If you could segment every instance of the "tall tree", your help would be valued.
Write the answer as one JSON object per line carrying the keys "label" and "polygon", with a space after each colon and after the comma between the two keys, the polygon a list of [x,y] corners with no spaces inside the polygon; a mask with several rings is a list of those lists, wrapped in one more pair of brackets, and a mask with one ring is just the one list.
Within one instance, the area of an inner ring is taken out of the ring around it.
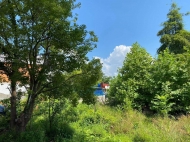
{"label": "tall tree", "polygon": [[[88,32],[85,25],[77,25],[75,16],[73,19],[72,10],[81,4],[75,4],[75,0],[23,0],[1,0],[0,3],[0,43],[0,51],[5,57],[3,63],[0,64],[0,70],[3,70],[8,76],[11,83],[11,128],[17,128],[21,131],[24,130],[31,117],[35,103],[35,101],[40,94],[55,88],[63,87],[60,83],[52,85],[55,80],[55,76],[58,76],[63,73],[71,72],[76,69],[81,67],[87,60],[86,54],[97,46],[93,43],[97,41],[97,38],[92,31]],[[17,97],[16,86],[18,82],[24,85],[28,84],[28,96],[26,104],[22,112],[19,115],[16,110],[16,101]]]}
{"label": "tall tree", "polygon": [[109,93],[108,93],[110,104],[113,105],[123,104],[125,105],[131,101],[133,107],[139,109],[146,105],[149,107],[148,104],[150,101],[152,97],[150,93],[149,92],[149,88],[148,84],[150,77],[151,68],[153,60],[153,58],[147,53],[145,49],[141,47],[138,43],[136,43],[132,45],[131,51],[127,54],[122,67],[119,71],[119,72],[118,76],[111,81]]}
{"label": "tall tree", "polygon": [[183,14],[179,13],[180,7],[179,9],[175,3],[172,3],[171,8],[168,14],[167,15],[168,20],[162,24],[163,28],[163,29],[158,32],[157,35],[161,37],[160,38],[161,45],[157,51],[159,53],[168,48],[170,52],[176,53],[180,53],[184,52],[183,47],[185,46],[189,46],[190,48],[190,32],[184,30],[183,18]]}

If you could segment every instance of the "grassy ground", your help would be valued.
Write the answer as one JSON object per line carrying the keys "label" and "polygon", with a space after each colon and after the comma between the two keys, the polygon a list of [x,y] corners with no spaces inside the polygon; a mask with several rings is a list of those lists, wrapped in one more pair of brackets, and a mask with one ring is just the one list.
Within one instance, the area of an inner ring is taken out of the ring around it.
{"label": "grassy ground", "polygon": [[122,142],[131,142],[129,141],[136,142],[173,142],[190,141],[190,118],[186,116],[182,116],[177,120],[173,120],[168,118],[156,117],[147,117],[141,113],[136,111],[130,111],[124,112],[119,109],[115,109],[104,106],[96,106],[96,110],[94,106],[89,107],[81,105],[77,109],[82,110],[80,114],[80,119],[76,122],[69,124],[77,131],[75,132],[83,134],[87,137],[85,141],[93,141]]}
{"label": "grassy ground", "polygon": [[35,110],[35,114],[32,119],[27,128],[27,131],[15,139],[15,134],[13,133],[6,134],[0,135],[0,141],[13,141],[13,137],[15,141],[24,141],[31,142],[35,141],[44,142],[48,141],[67,142],[186,142],[190,141],[190,117],[186,116],[181,116],[177,120],[166,118],[156,116],[148,117],[139,112],[132,110],[127,111],[123,111],[118,108],[111,108],[107,106],[97,105],[89,105],[80,104],[75,108],[68,104],[64,106],[60,113],[57,114],[52,123],[53,124],[51,130],[49,128],[48,114],[43,107],[39,107]]}

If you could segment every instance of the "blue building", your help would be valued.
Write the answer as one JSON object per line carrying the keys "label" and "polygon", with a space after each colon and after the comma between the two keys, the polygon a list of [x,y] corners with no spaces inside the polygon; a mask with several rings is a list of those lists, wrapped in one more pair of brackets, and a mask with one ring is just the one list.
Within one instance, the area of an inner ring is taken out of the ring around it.
{"label": "blue building", "polygon": [[100,85],[99,83],[97,87],[93,87],[95,88],[94,95],[98,96],[102,96],[106,94],[105,93],[102,87],[101,88],[101,84]]}
{"label": "blue building", "polygon": [[98,101],[104,103],[105,101],[105,96],[106,94],[104,88],[101,87],[101,83],[100,85],[99,83],[97,87],[93,87],[95,88],[94,95],[97,96]]}

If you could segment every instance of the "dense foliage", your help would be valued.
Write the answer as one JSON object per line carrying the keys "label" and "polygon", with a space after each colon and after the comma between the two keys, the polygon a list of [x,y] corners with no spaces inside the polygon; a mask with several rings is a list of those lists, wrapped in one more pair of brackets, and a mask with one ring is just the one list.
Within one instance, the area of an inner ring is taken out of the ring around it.
{"label": "dense foliage", "polygon": [[[79,5],[74,4],[75,0],[67,0],[63,1],[55,0],[38,0],[32,1],[2,0],[0,3],[0,16],[1,20],[0,39],[0,53],[5,56],[4,61],[0,63],[0,70],[3,70],[11,82],[11,100],[2,100],[8,110],[6,116],[0,116],[0,141],[12,141],[19,142],[26,141],[30,142],[37,141],[42,142],[46,141],[67,142],[110,141],[108,142],[129,141],[137,142],[142,141],[185,141],[190,139],[190,126],[189,122],[190,104],[190,33],[183,29],[182,14],[179,14],[179,9],[174,3],[168,14],[168,21],[164,22],[164,28],[158,32],[162,46],[158,49],[159,55],[154,58],[143,48],[136,42],[127,54],[122,67],[120,68],[116,77],[110,77],[103,75],[101,71],[102,65],[99,59],[95,59],[88,61],[86,54],[94,48],[97,38],[93,32],[87,32],[84,25],[77,25],[76,18],[72,19],[72,10]],[[93,86],[99,81],[106,83],[110,83],[110,87],[107,100],[109,105],[117,107],[112,107],[100,104],[96,102],[96,98],[93,93]],[[28,91],[22,99],[22,94],[17,93],[15,87],[18,82],[22,85],[28,85]],[[156,116],[151,114],[158,114],[162,116],[166,116],[170,115],[171,120],[167,117]],[[146,114],[153,116],[151,117],[146,117],[141,111]],[[185,113],[186,117],[178,116]],[[83,103],[79,103],[80,98]]]}
{"label": "dense foliage", "polygon": [[[48,123],[48,112],[46,108],[49,103],[43,100],[39,105],[39,107],[35,109],[34,114],[35,114],[31,120],[25,132],[21,133],[7,132],[1,132],[0,139],[1,142],[45,142],[84,142],[147,142],[167,142],[186,141],[190,139],[190,125],[189,116],[182,116],[178,118],[178,120],[160,117],[147,117],[141,113],[137,111],[131,111],[133,110],[125,111],[119,107],[113,108],[103,105],[90,105],[80,104],[76,107],[73,107],[71,103],[67,101],[61,106],[62,108],[61,112],[55,117],[53,122],[52,129],[49,128]],[[59,104],[59,101],[56,101],[57,105]],[[0,116],[0,118],[0,123],[2,120]]]}
{"label": "dense foliage", "polygon": [[[88,59],[86,55],[89,51],[93,50],[96,46],[97,38],[93,31],[87,31],[85,25],[77,25],[77,18],[72,14],[72,10],[80,6],[80,3],[75,3],[75,0],[32,0],[34,1],[26,0],[0,0],[0,7],[0,54],[2,54],[4,58],[0,65],[0,70],[3,70],[3,73],[7,75],[9,80],[11,83],[11,127],[18,130],[23,131],[32,116],[33,110],[35,106],[37,98],[42,94],[53,92],[57,88],[62,88],[65,84],[66,80],[62,78],[62,74],[68,74],[76,70],[79,70],[84,67]],[[20,113],[17,112],[18,94],[16,89],[18,82],[22,85],[27,86],[27,100],[23,109]],[[94,61],[90,63],[88,68],[94,69],[98,64],[98,62]],[[97,80],[92,78],[93,74],[90,78],[92,81]]]}
{"label": "dense foliage", "polygon": [[157,52],[159,53],[163,51],[168,48],[170,52],[175,53],[184,53],[183,46],[190,46],[190,32],[185,30],[184,29],[183,18],[181,18],[185,15],[188,15],[188,13],[184,14],[179,13],[180,7],[179,9],[175,3],[172,3],[171,8],[168,14],[167,15],[168,20],[166,21],[162,24],[163,28],[157,34],[159,37],[160,35],[160,41],[161,45],[158,50]]}
{"label": "dense foliage", "polygon": [[158,36],[160,36],[161,47],[158,50],[159,55],[155,58],[151,57],[139,44],[135,43],[132,47],[130,53],[127,54],[124,62],[122,68],[118,71],[118,76],[112,79],[111,83],[111,87],[109,91],[108,98],[108,103],[115,106],[120,105],[125,108],[133,108],[147,113],[157,113],[162,115],[166,115],[170,114],[175,115],[182,114],[186,114],[190,112],[190,71],[190,32],[185,30],[184,29],[183,21],[182,16],[184,15],[179,13],[179,9],[175,3],[173,3],[170,10],[168,14],[167,13],[168,20],[162,24],[164,28],[158,32]]}
{"label": "dense foliage", "polygon": [[[119,71],[119,73],[117,77],[112,80],[111,85],[109,96],[109,99],[110,103],[114,105],[119,104],[123,104],[131,102],[134,108],[141,108],[150,101],[151,97],[149,91],[148,92],[149,86],[148,81],[150,74],[151,65],[153,61],[153,58],[147,53],[145,49],[141,48],[136,42],[131,49],[130,53],[128,53],[124,61],[123,66]],[[137,103],[132,103],[135,102]]]}
{"label": "dense foliage", "polygon": [[118,76],[112,80],[110,89],[109,94],[109,103],[112,105],[122,105],[127,106],[131,105],[133,108],[138,109],[144,111],[149,111],[156,112],[163,115],[172,114],[177,114],[181,113],[185,114],[190,112],[190,88],[189,90],[190,82],[190,50],[186,48],[183,50],[187,51],[182,54],[174,54],[166,50],[155,59],[150,56],[145,50],[136,43],[131,49],[130,53],[128,53],[122,67],[119,72]]}

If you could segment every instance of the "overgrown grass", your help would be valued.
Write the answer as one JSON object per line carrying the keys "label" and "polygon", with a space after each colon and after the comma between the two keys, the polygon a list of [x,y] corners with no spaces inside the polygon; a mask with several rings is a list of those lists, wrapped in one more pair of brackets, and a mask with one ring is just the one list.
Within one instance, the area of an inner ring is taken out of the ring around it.
{"label": "overgrown grass", "polygon": [[155,116],[149,117],[146,116],[140,112],[132,110],[124,111],[118,108],[112,108],[107,106],[101,105],[91,105],[79,104],[75,109],[71,105],[67,105],[62,109],[61,113],[57,114],[53,123],[52,131],[49,129],[48,120],[47,114],[43,111],[44,107],[43,106],[39,106],[40,109],[35,110],[35,114],[39,115],[34,115],[31,121],[28,125],[26,132],[20,135],[17,135],[13,133],[4,133],[0,135],[0,141],[16,141],[23,142],[21,141],[33,142],[35,141],[40,142],[47,142],[51,141],[62,142],[123,142],[186,142],[190,141],[190,116],[180,116],[177,120],[164,117]]}

